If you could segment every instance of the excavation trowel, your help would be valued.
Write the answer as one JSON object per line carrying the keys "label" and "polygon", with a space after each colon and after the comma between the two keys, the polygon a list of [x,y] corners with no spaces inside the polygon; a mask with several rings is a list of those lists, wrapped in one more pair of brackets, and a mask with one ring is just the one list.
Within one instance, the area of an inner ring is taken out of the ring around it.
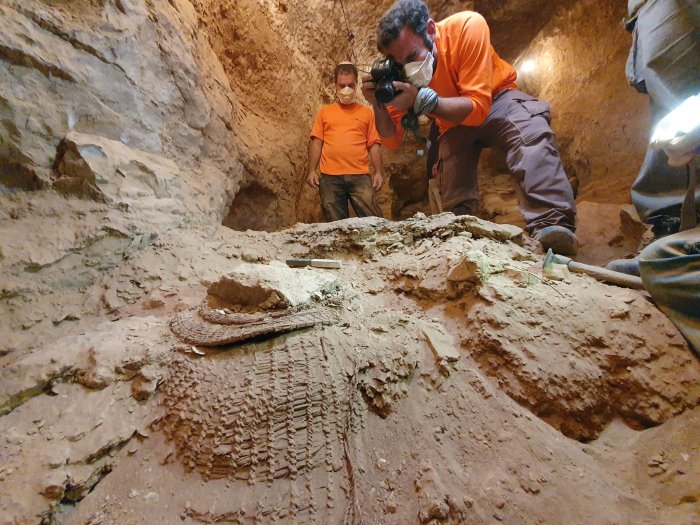
{"label": "excavation trowel", "polygon": [[288,266],[293,268],[306,267],[311,266],[309,267],[332,269],[338,269],[342,268],[342,261],[338,260],[328,259],[302,259],[294,258],[292,259],[287,259],[286,263]]}

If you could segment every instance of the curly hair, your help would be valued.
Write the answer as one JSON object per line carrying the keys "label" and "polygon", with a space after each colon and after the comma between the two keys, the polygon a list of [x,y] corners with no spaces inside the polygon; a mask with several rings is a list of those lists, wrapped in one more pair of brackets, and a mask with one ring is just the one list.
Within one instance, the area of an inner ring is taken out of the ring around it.
{"label": "curly hair", "polygon": [[422,37],[427,47],[432,50],[432,43],[427,35],[427,26],[430,16],[428,8],[423,0],[397,0],[389,10],[384,15],[380,21],[377,32],[377,45],[380,51],[391,45],[398,37],[401,31],[404,27],[408,27],[416,34]]}

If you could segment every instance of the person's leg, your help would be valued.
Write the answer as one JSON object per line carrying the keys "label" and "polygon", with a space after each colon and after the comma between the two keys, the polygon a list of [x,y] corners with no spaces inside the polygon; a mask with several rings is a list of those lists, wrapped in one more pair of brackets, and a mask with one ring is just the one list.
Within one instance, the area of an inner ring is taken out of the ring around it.
{"label": "person's leg", "polygon": [[345,177],[337,175],[330,175],[320,174],[319,189],[321,204],[325,220],[329,222],[345,219],[349,217],[348,202],[348,193],[346,188]]}
{"label": "person's leg", "polygon": [[507,165],[517,184],[516,189],[521,211],[526,221],[526,230],[530,236],[542,243],[543,247],[564,255],[576,255],[579,245],[574,233],[576,210],[573,191],[564,171],[556,145],[556,140],[550,127],[549,104],[517,90],[511,90],[500,94],[494,100],[488,117],[483,126],[482,141],[488,146],[501,147],[506,153]]}
{"label": "person's leg", "polygon": [[450,129],[440,136],[439,143],[439,164],[437,181],[442,204],[442,210],[460,215],[476,215],[479,208],[479,199],[477,175],[478,162],[482,148],[477,139],[480,128],[473,127],[458,126]]}
{"label": "person's leg", "polygon": [[429,203],[432,216],[433,215],[442,213],[443,211],[441,200],[440,192],[437,179],[431,178],[428,182],[428,187]]}
{"label": "person's leg", "polygon": [[[688,179],[686,173],[686,167],[672,167],[668,165],[668,158],[664,151],[649,148],[639,173],[632,187],[632,201],[640,217],[646,222],[653,224],[660,235],[677,232],[680,224],[680,210],[688,188]],[[656,123],[664,116],[663,111],[652,99],[650,106],[652,122]],[[700,170],[696,175],[698,182],[697,189],[695,194],[696,208],[700,210]],[[673,217],[678,220],[672,221]]]}
{"label": "person's leg", "polygon": [[345,177],[347,181],[348,195],[350,202],[357,217],[378,216],[382,216],[376,201],[375,191],[372,187],[372,177],[369,175],[349,175]]}
{"label": "person's leg", "polygon": [[[627,76],[629,81],[638,91],[649,94],[652,129],[666,115],[688,97],[697,93],[700,74],[700,41],[697,37],[697,28],[700,23],[700,5],[692,2],[678,2],[648,1],[630,5],[631,27],[634,27],[633,44],[627,61]],[[684,166],[679,168],[668,166],[668,156],[662,151],[649,148],[631,191],[632,201],[641,219],[653,226],[653,232],[656,239],[678,232],[681,223],[680,214],[689,183]],[[607,264],[608,269],[639,275],[639,256],[634,259],[616,259]],[[696,174],[697,184],[695,194],[696,210],[700,210],[700,170]]]}
{"label": "person's leg", "polygon": [[517,183],[517,191],[522,212],[527,224],[527,231],[531,236],[548,226],[560,226],[575,232],[575,222],[576,210],[572,188],[565,174],[557,148],[554,134],[550,127],[549,104],[517,90],[511,90],[501,94],[494,100],[492,109],[484,126],[489,128],[489,141],[506,151],[508,166]]}
{"label": "person's leg", "polygon": [[[651,128],[688,98],[697,94],[700,87],[700,32],[700,4],[696,1],[674,1],[648,0],[636,12],[637,19],[635,29],[638,46],[633,50],[635,63],[650,99]],[[684,167],[674,168],[668,165],[666,153],[659,151],[648,151],[643,165],[632,189],[632,200],[641,218],[655,226],[655,234],[663,235],[676,230],[679,223],[680,210],[688,188],[688,181]],[[700,209],[700,172],[697,172],[695,196],[696,209]]]}
{"label": "person's leg", "polygon": [[[689,197],[694,193],[692,187],[683,187],[688,185],[693,172],[686,167],[675,168],[668,165],[668,159],[665,153],[649,148],[647,152],[646,158],[632,189],[632,200],[638,212],[645,222],[652,225],[655,241],[678,232],[682,222],[681,218],[683,205],[679,200],[685,199],[687,192],[690,204],[686,228],[690,227],[700,221],[698,198],[700,192],[695,191],[695,210]],[[631,259],[614,259],[606,264],[607,269],[633,275],[640,275],[639,256]],[[693,214],[696,214],[696,222],[692,222]]]}
{"label": "person's leg", "polygon": [[646,289],[663,312],[671,319],[690,342],[696,351],[700,352],[700,227],[699,227],[656,240],[642,251],[639,258],[639,267],[642,280]]}
{"label": "person's leg", "polygon": [[689,97],[697,94],[700,75],[700,39],[698,35],[700,24],[700,2],[689,0],[674,1],[660,0],[647,0],[637,13],[636,34],[637,43],[636,66],[643,81],[646,90],[655,104],[662,108],[661,118],[674,109]]}

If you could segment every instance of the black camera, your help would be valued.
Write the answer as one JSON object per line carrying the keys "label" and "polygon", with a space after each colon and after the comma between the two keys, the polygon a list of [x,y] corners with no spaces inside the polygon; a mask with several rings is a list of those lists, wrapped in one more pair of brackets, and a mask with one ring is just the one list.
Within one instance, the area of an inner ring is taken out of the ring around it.
{"label": "black camera", "polygon": [[392,58],[379,58],[372,64],[371,73],[372,80],[376,83],[375,95],[378,102],[382,104],[387,104],[401,91],[394,88],[393,81],[405,82],[403,67],[395,62]]}

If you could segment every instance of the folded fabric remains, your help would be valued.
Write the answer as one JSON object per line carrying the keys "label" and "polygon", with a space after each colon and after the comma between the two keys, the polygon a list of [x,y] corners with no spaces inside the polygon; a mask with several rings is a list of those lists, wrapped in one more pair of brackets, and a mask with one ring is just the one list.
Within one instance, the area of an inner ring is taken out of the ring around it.
{"label": "folded fabric remains", "polygon": [[294,310],[290,309],[273,312],[265,312],[248,314],[242,313],[236,313],[228,314],[223,311],[210,309],[205,303],[198,307],[181,312],[170,321],[170,328],[177,337],[189,344],[207,347],[227,345],[244,341],[261,336],[273,334],[290,332],[307,328],[320,324],[331,324],[333,314],[324,308],[314,308],[303,310]]}

